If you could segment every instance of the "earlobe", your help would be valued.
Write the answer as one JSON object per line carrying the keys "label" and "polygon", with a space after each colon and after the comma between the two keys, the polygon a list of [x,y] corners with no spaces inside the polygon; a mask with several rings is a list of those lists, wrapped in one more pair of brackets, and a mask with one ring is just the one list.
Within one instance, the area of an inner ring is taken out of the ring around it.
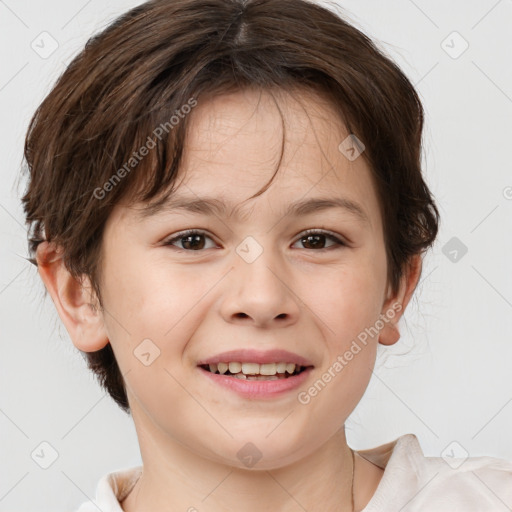
{"label": "earlobe", "polygon": [[[396,343],[400,338],[400,334],[398,326],[399,319],[403,314],[411,298],[420,278],[422,267],[422,261],[421,254],[417,254],[412,257],[401,281],[398,293],[388,298],[385,302],[382,312],[387,320],[379,335],[379,342],[383,345],[391,345]],[[390,318],[392,312],[394,315]]]}
{"label": "earlobe", "polygon": [[67,330],[74,345],[83,352],[92,352],[97,351],[105,347],[109,341],[106,333],[103,316],[100,310],[92,305],[97,302],[97,300],[87,275],[81,282],[74,278],[65,266],[63,261],[61,248],[50,242],[44,241],[39,244],[36,256],[39,274],[52,298],[58,313]]}
{"label": "earlobe", "polygon": [[392,321],[388,321],[384,326],[381,331],[379,335],[379,343],[383,345],[392,345],[396,343],[400,338],[400,334],[397,323]]}

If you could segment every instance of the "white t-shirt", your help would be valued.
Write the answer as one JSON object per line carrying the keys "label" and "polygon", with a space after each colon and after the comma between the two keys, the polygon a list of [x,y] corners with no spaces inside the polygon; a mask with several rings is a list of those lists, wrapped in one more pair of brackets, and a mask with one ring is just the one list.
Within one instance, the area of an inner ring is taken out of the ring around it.
{"label": "white t-shirt", "polygon": [[[419,444],[417,437],[413,434],[406,434],[389,443],[370,449],[356,451],[359,455],[385,470],[372,498],[362,512],[505,512],[512,509],[512,461],[486,456],[465,459],[459,458],[425,457]],[[129,493],[142,473],[142,465],[107,474],[98,482],[95,504],[90,501],[82,504],[76,512],[123,512],[119,504]]]}

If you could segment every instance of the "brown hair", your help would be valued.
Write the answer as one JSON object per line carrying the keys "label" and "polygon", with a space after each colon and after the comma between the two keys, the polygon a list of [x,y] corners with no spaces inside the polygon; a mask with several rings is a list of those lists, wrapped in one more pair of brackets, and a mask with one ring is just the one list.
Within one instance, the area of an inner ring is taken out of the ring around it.
{"label": "brown hair", "polygon": [[[438,231],[439,213],[421,172],[421,141],[424,117],[421,102],[412,84],[401,71],[367,36],[330,10],[308,0],[152,0],[131,10],[89,40],[81,53],[72,61],[33,116],[24,145],[29,174],[27,189],[22,199],[29,230],[29,249],[32,259],[40,241],[51,240],[63,248],[63,262],[74,277],[89,276],[101,306],[100,250],[104,225],[114,206],[123,200],[150,202],[161,195],[162,202],[172,191],[184,146],[187,117],[183,106],[207,96],[252,87],[274,89],[311,88],[329,98],[348,130],[365,144],[363,157],[367,159],[376,185],[383,220],[390,287],[395,291],[411,257],[426,250],[434,241]],[[101,351],[83,354],[100,383],[125,412],[130,411],[122,376],[109,343]],[[137,149],[149,144],[151,138],[155,144],[141,163],[130,160]],[[157,127],[167,127],[165,137],[151,137]],[[171,129],[169,121],[174,114],[180,121]]]}

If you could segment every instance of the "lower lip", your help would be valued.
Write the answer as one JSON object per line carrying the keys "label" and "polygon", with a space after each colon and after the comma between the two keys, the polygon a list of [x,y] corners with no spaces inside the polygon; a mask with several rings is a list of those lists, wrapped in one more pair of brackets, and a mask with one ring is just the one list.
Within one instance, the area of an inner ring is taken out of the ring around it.
{"label": "lower lip", "polygon": [[220,374],[216,374],[199,367],[200,371],[214,382],[237,393],[247,399],[261,399],[278,397],[299,387],[308,377],[312,368],[308,368],[297,375],[276,380],[245,380]]}

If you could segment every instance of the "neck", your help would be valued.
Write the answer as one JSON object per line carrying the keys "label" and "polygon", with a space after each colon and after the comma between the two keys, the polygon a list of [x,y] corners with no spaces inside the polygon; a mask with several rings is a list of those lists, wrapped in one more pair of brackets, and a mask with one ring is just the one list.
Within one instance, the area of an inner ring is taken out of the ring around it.
{"label": "neck", "polygon": [[137,427],[143,463],[143,473],[133,489],[121,505],[125,512],[148,510],[155,512],[165,512],[169,510],[198,511],[206,509],[211,512],[241,509],[248,512],[254,512],[268,509],[289,512],[300,510],[331,512],[352,512],[353,461],[351,452],[346,440],[344,427],[313,453],[285,467],[268,470],[242,469],[212,461],[199,456],[155,428],[143,428]]}

